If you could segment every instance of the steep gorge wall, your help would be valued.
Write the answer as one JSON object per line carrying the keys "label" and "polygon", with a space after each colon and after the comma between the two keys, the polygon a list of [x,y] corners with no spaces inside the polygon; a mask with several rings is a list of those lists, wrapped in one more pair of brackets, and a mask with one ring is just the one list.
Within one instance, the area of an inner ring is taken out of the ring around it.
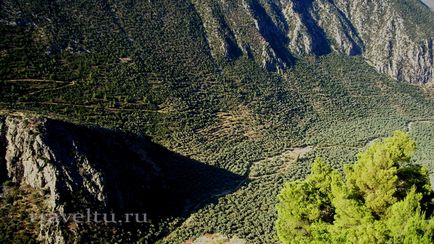
{"label": "steep gorge wall", "polygon": [[[228,2],[224,1],[193,1],[202,18],[211,48],[216,59],[233,59],[243,54],[255,60],[269,70],[274,71],[282,71],[291,66],[294,61],[294,57],[302,57],[308,55],[320,56],[334,51],[346,55],[363,55],[369,63],[380,72],[387,74],[396,79],[413,83],[434,83],[433,40],[434,28],[422,22],[434,21],[434,15],[420,2],[413,0],[392,0],[378,1],[356,0],[352,1],[340,0],[333,1],[321,0],[242,0]],[[412,14],[425,16],[419,19],[412,17]],[[408,10],[405,6],[412,6]]]}
{"label": "steep gorge wall", "polygon": [[[335,52],[345,55],[361,55],[380,72],[387,74],[396,79],[413,83],[434,83],[433,66],[434,12],[419,0],[384,0],[380,1],[358,0],[176,0],[130,2],[110,0],[91,2],[82,5],[71,2],[60,2],[52,6],[44,0],[27,10],[25,0],[1,2],[0,24],[10,26],[23,25],[33,29],[35,37],[44,33],[48,36],[35,38],[35,42],[46,46],[48,54],[60,53],[64,51],[74,53],[108,52],[120,57],[129,53],[130,56],[136,55],[144,70],[150,66],[144,63],[158,63],[160,68],[171,69],[179,64],[179,70],[186,71],[204,72],[205,66],[214,71],[215,65],[213,61],[224,62],[246,56],[271,71],[281,72],[291,67],[297,58],[325,55],[331,52]],[[74,13],[81,13],[82,19]]]}
{"label": "steep gorge wall", "polygon": [[[428,29],[424,29],[424,23],[414,23],[413,20],[405,18],[403,11],[398,5],[403,1],[397,1],[390,0],[386,1],[339,1],[338,6],[344,11],[360,34],[366,46],[363,56],[380,72],[385,73],[399,80],[406,81],[413,83],[430,83],[434,82],[433,69],[434,71],[433,50],[433,28]],[[427,20],[434,20],[434,14]],[[414,16],[422,13],[414,12]],[[414,8],[415,11],[424,8],[418,8]],[[417,4],[410,1],[410,4]]]}

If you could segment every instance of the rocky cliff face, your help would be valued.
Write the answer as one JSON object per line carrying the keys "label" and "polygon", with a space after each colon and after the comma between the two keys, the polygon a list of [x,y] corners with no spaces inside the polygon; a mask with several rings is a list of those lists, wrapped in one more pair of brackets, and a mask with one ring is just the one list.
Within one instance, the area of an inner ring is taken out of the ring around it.
{"label": "rocky cliff face", "polygon": [[[125,158],[130,157],[129,166],[140,168],[140,171],[136,171],[136,175],[141,175],[144,183],[149,183],[151,176],[157,176],[159,170],[147,156],[145,152],[137,151],[133,152],[129,145],[121,144],[115,140],[103,140],[103,134],[86,135],[81,127],[74,128],[70,125],[41,119],[26,119],[14,117],[7,117],[4,123],[5,149],[5,160],[8,177],[11,181],[47,191],[49,198],[49,206],[53,209],[63,208],[67,201],[77,197],[77,191],[81,194],[80,199],[93,204],[99,204],[101,208],[107,206],[109,202],[107,184],[110,184],[111,170],[120,169],[122,162],[122,155],[113,155],[120,150],[124,150]],[[112,200],[122,207],[125,196],[121,196]],[[112,190],[116,190],[118,186],[114,185]],[[136,165],[141,163],[140,167]]]}
{"label": "rocky cliff face", "polygon": [[[385,73],[396,79],[416,83],[423,83],[434,82],[433,73],[433,48],[434,28],[426,24],[434,20],[434,14],[419,1],[405,0],[393,0],[377,1],[355,0],[351,1],[343,0],[330,1],[326,0],[240,0],[231,2],[221,1],[193,1],[203,20],[209,42],[215,58],[220,59],[224,58],[233,59],[242,54],[255,59],[268,69],[274,71],[283,70],[291,65],[293,61],[293,56],[300,57],[308,55],[323,55],[333,51],[347,55],[363,55],[371,65],[375,67],[379,72]],[[418,19],[413,16],[423,16]]]}
{"label": "rocky cliff face", "polygon": [[[402,2],[411,2],[409,4],[421,4],[414,1],[380,1],[368,2],[364,1],[356,2],[340,1],[338,6],[345,14],[352,23],[363,41],[365,48],[363,54],[370,63],[379,71],[387,74],[399,80],[408,81],[414,83],[430,83],[434,82],[433,71],[434,67],[433,58],[433,28],[424,29],[424,23],[417,24],[417,20],[408,18],[404,11],[412,11],[401,7]],[[430,11],[422,6],[416,7],[412,9],[415,15],[420,14],[416,10]],[[430,19],[434,16],[432,13]]]}
{"label": "rocky cliff face", "polygon": [[[3,181],[7,179],[20,186],[30,187],[45,193],[46,205],[51,212],[60,214],[69,213],[83,213],[88,209],[98,211],[120,213],[145,213],[156,223],[172,218],[186,216],[209,196],[239,184],[243,178],[220,169],[194,161],[171,152],[149,141],[141,136],[98,128],[92,128],[39,118],[8,117],[0,118],[0,171]],[[62,223],[41,223],[40,240],[50,243],[63,243],[66,239]],[[192,180],[198,184],[191,184]]]}
{"label": "rocky cliff face", "polygon": [[[162,56],[168,49],[179,46],[179,38],[191,35],[183,48],[174,50],[176,54],[186,52],[184,58],[192,62],[224,62],[244,56],[254,60],[270,71],[281,72],[292,66],[296,59],[312,55],[317,56],[335,52],[346,55],[363,55],[369,63],[379,71],[399,80],[415,83],[434,83],[433,66],[434,13],[421,0],[385,0],[381,1],[353,0],[184,0],[147,1],[134,3],[105,0],[78,5],[62,1],[53,5],[41,1],[31,7],[23,1],[5,1],[1,3],[0,23],[9,26],[26,26],[33,29],[36,42],[45,46],[49,55],[65,51],[72,53],[90,53],[100,50],[124,55],[133,49],[142,60],[156,55],[154,62],[171,59],[174,55]],[[167,35],[166,41],[153,44],[149,41],[157,36]],[[179,22],[186,20],[192,22],[185,25],[186,29],[180,29]],[[106,43],[118,43],[106,51]],[[175,63],[168,63],[171,68]],[[75,15],[82,12],[80,17]],[[187,62],[182,58],[180,62]],[[91,40],[101,41],[96,43]]]}
{"label": "rocky cliff face", "polygon": [[[87,208],[97,209],[112,208],[120,208],[128,204],[129,191],[122,189],[121,181],[129,178],[121,178],[126,171],[134,170],[135,174],[131,175],[132,180],[141,177],[141,185],[131,185],[131,189],[146,194],[146,187],[150,187],[153,183],[150,178],[158,176],[159,169],[147,155],[144,151],[138,150],[133,152],[134,143],[126,149],[125,141],[118,142],[109,136],[104,141],[104,132],[93,131],[89,134],[83,128],[64,123],[51,121],[44,119],[11,117],[3,118],[1,138],[3,138],[0,149],[5,153],[1,159],[6,167],[2,168],[2,173],[7,173],[7,178],[18,185],[31,187],[46,192],[46,205],[51,212],[61,214]],[[40,240],[52,243],[64,243],[65,239],[59,223],[53,222],[40,222],[41,227]],[[123,168],[122,155],[117,155],[121,150],[125,155],[125,159],[132,158],[126,164],[129,170]]]}

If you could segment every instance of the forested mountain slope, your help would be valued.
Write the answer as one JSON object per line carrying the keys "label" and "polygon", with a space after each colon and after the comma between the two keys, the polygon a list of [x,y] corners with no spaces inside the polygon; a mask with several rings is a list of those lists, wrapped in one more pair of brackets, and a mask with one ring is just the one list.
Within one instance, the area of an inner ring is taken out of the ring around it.
{"label": "forested mountain slope", "polygon": [[[102,1],[80,2],[57,1],[53,2],[39,0],[29,3],[25,1],[3,1],[0,18],[4,27],[19,26],[32,27],[33,39],[48,54],[58,53],[64,51],[68,53],[109,53],[115,57],[132,57],[143,68],[156,65],[163,70],[175,69],[180,72],[186,72],[198,69],[203,72],[215,61],[220,62],[245,56],[255,60],[269,70],[276,71],[290,68],[297,57],[309,55],[324,55],[334,51],[347,55],[362,55],[379,71],[400,80],[416,83],[433,82],[433,50],[432,46],[434,33],[432,12],[422,3],[417,0],[366,1],[362,0],[342,1],[311,0],[307,1],[270,0],[202,1],[114,1],[106,0]],[[176,58],[169,54],[176,54]],[[209,58],[210,53],[214,59]]]}
{"label": "forested mountain slope", "polygon": [[[83,182],[97,180],[81,175],[82,159],[89,159],[90,169],[110,177],[115,173],[106,164],[117,168],[127,160],[124,174],[137,173],[131,186],[136,190],[148,183],[140,180],[140,172],[145,172],[157,190],[160,186],[158,171],[150,170],[150,158],[169,175],[170,186],[189,186],[188,182],[205,178],[218,183],[224,173],[234,184],[192,191],[188,188],[178,191],[184,195],[171,216],[164,216],[146,231],[128,238],[151,242],[159,239],[164,243],[180,243],[210,233],[221,233],[230,238],[236,236],[250,243],[274,243],[275,198],[285,180],[302,178],[308,173],[312,160],[319,155],[338,167],[353,160],[357,152],[367,144],[398,129],[409,131],[419,144],[414,160],[432,170],[434,118],[433,75],[433,12],[417,0],[354,1],[242,0],[226,1],[166,0],[132,1],[128,0],[56,1],[0,1],[0,112],[5,117],[0,124],[3,135],[10,130],[14,136],[7,139],[0,137],[0,155],[11,155],[4,143],[14,139],[22,144],[16,152],[23,150],[33,157],[38,157],[41,147],[62,155],[61,160],[51,160],[46,164],[58,167],[66,162],[75,167],[62,169],[56,179],[84,191],[84,197],[76,199],[79,206],[89,199],[89,192]],[[35,182],[5,174],[3,169],[0,173],[0,179],[13,181],[27,199],[25,186],[38,186]],[[109,181],[95,183],[103,189],[100,193],[110,199],[127,190],[109,191],[117,186]],[[19,157],[15,160],[1,161],[12,169],[25,165],[34,170],[41,168]],[[110,240],[111,228],[98,231],[100,238]],[[192,175],[184,173],[194,165],[204,170]],[[189,166],[183,170],[170,171],[171,165],[183,165]],[[37,124],[37,131],[30,131],[25,120]],[[126,177],[122,177],[122,189],[130,189]],[[58,145],[70,150],[64,154],[51,145]],[[9,212],[13,204],[2,205],[2,212]],[[148,206],[134,206],[144,211],[155,212]],[[101,142],[100,147],[91,143],[92,138]],[[78,161],[68,153],[82,155]],[[44,199],[52,197],[51,192],[45,192]],[[189,201],[192,208],[183,212]],[[22,133],[9,129],[20,127]],[[63,177],[74,173],[76,178]],[[114,153],[101,156],[112,149]],[[64,206],[59,201],[54,207]]]}

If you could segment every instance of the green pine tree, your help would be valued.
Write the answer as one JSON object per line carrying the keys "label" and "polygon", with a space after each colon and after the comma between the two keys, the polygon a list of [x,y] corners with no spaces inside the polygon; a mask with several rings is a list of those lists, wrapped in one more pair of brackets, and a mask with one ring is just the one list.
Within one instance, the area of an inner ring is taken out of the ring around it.
{"label": "green pine tree", "polygon": [[432,193],[427,170],[420,166],[410,165],[409,160],[416,150],[416,143],[404,132],[395,132],[393,136],[373,144],[365,151],[360,153],[356,162],[351,166],[345,166],[343,177],[322,160],[317,160],[313,163],[311,173],[306,179],[286,183],[278,197],[279,202],[276,207],[278,215],[276,223],[277,235],[281,243],[432,243],[434,239],[434,222],[426,217],[425,212],[429,206],[428,202]]}

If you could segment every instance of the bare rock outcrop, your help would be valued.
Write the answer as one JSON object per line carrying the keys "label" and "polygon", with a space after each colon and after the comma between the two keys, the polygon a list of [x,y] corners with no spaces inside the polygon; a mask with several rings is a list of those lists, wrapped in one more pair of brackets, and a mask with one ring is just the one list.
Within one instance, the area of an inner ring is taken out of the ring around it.
{"label": "bare rock outcrop", "polygon": [[[301,58],[305,56],[319,56],[334,52],[349,56],[361,55],[374,67],[380,72],[387,74],[398,80],[421,84],[434,82],[433,40],[434,36],[434,28],[426,23],[434,21],[434,14],[424,5],[418,1],[412,1],[405,3],[400,0],[371,1],[363,0],[350,1],[344,0],[329,1],[325,0],[239,0],[230,2],[224,1],[193,1],[199,14],[201,15],[213,55],[217,60],[237,58],[243,55],[255,60],[271,71],[283,71],[292,66],[296,57]],[[423,17],[414,17],[418,15]]]}

